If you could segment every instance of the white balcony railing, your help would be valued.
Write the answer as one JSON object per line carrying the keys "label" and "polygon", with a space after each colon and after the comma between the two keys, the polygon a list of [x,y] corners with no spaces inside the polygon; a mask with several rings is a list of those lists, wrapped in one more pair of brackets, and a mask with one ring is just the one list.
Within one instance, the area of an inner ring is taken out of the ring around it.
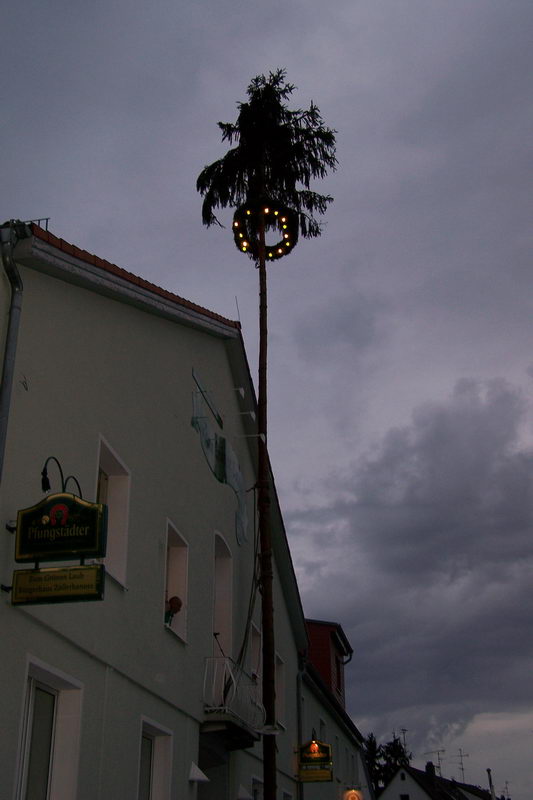
{"label": "white balcony railing", "polygon": [[265,713],[261,700],[261,688],[258,682],[227,658],[221,657],[206,658],[204,676],[204,706],[207,713],[214,713],[226,715],[243,723],[254,732],[264,727]]}

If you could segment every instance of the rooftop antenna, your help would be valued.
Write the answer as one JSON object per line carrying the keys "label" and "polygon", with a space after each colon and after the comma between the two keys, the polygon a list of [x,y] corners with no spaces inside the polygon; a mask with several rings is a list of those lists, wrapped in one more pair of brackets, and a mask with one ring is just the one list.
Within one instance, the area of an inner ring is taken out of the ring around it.
{"label": "rooftop antenna", "polygon": [[50,218],[51,217],[44,217],[40,218],[36,218],[28,220],[25,220],[25,224],[29,224],[34,223],[40,227],[43,228],[42,222],[43,224],[44,222],[44,228],[47,232],[48,230],[48,225]]}
{"label": "rooftop antenna", "polygon": [[461,772],[462,778],[462,783],[465,783],[464,759],[464,758],[469,757],[469,754],[462,752],[462,748],[458,748],[459,752],[458,752],[457,756],[452,756],[455,758],[459,758],[459,768]]}
{"label": "rooftop antenna", "polygon": [[441,754],[446,753],[445,749],[438,749],[440,750],[426,752],[422,755],[436,755],[437,757],[437,764],[436,768],[438,771],[439,777],[442,777],[441,758]]}

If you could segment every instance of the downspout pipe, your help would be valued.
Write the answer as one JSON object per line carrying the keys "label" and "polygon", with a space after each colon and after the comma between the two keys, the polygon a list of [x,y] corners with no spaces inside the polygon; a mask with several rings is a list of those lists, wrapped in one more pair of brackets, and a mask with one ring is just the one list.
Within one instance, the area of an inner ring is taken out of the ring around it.
{"label": "downspout pipe", "polygon": [[0,250],[2,263],[11,287],[11,296],[4,352],[3,370],[0,388],[0,484],[2,479],[12,388],[14,377],[14,372],[18,332],[22,307],[23,284],[14,259],[14,250],[18,241],[31,236],[31,228],[25,223],[19,221],[11,220],[0,227]]}

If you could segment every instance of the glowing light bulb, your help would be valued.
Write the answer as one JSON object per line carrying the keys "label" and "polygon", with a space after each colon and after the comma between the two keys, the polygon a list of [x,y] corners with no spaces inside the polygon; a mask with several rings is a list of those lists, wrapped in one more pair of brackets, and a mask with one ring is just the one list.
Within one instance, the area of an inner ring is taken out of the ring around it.
{"label": "glowing light bulb", "polygon": [[278,251],[279,255],[280,254],[283,252],[281,248],[279,248]]}
{"label": "glowing light bulb", "polygon": [[285,223],[282,227],[284,230],[287,229],[287,225]]}
{"label": "glowing light bulb", "polygon": [[283,235],[286,239],[290,236],[288,235],[290,234],[286,233]]}
{"label": "glowing light bulb", "polygon": [[250,215],[251,213],[250,209],[249,211],[248,209],[246,212],[247,215]]}
{"label": "glowing light bulb", "polygon": [[290,242],[288,241],[286,241],[285,244],[286,246],[290,246]]}
{"label": "glowing light bulb", "polygon": [[242,243],[243,247],[247,247],[248,246],[248,242],[247,241],[243,241]]}
{"label": "glowing light bulb", "polygon": [[273,213],[277,216],[279,213],[276,209]]}
{"label": "glowing light bulb", "polygon": [[269,209],[268,207],[264,209],[264,213],[269,213]]}
{"label": "glowing light bulb", "polygon": [[269,257],[272,257],[273,255],[272,251],[271,253],[270,251],[268,254]]}
{"label": "glowing light bulb", "polygon": [[282,222],[286,222],[286,217],[282,217],[281,220]]}
{"label": "glowing light bulb", "polygon": [[241,238],[245,237],[244,236],[244,235],[241,231],[239,234],[240,239]]}
{"label": "glowing light bulb", "polygon": [[234,224],[234,227],[239,227],[239,223],[240,222],[236,221],[232,224]]}

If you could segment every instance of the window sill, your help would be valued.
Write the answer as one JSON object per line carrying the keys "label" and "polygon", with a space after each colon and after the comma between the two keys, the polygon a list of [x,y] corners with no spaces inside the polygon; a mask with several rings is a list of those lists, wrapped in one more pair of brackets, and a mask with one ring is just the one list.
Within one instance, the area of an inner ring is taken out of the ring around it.
{"label": "window sill", "polygon": [[116,577],[110,572],[106,569],[105,576],[106,574],[106,580],[109,578],[113,584],[124,592],[128,592],[129,590],[126,584]]}
{"label": "window sill", "polygon": [[187,641],[185,637],[181,634],[173,629],[169,624],[165,623],[164,622],[164,627],[166,631],[185,645],[187,644]]}

